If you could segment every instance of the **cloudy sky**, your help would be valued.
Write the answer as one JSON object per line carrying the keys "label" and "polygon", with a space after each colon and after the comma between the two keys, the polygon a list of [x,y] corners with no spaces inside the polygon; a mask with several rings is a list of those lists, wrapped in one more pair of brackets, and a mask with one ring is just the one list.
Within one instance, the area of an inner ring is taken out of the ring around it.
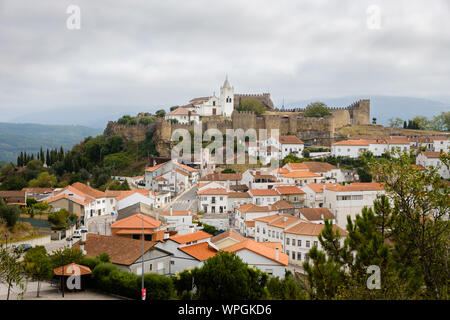
{"label": "cloudy sky", "polygon": [[[0,121],[6,121],[26,113],[68,108],[107,106],[113,108],[142,107],[142,111],[153,111],[158,107],[188,103],[189,98],[217,93],[227,73],[237,93],[270,92],[275,103],[322,97],[335,97],[370,94],[419,97],[450,100],[450,1],[328,0],[263,1],[259,0],[218,1],[214,0],[114,1],[70,0],[0,0]],[[78,5],[81,11],[81,29],[69,30],[66,25],[69,15],[66,11],[69,5]],[[376,12],[367,9],[372,5],[380,9],[380,26],[376,28]]]}

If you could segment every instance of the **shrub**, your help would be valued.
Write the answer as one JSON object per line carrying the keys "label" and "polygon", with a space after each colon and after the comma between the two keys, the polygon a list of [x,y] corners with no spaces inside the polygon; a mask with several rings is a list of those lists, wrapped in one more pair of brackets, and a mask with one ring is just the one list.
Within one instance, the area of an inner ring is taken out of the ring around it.
{"label": "shrub", "polygon": [[[161,275],[153,273],[144,275],[144,284],[147,291],[147,300],[168,300],[174,296],[174,286],[171,278]],[[137,279],[137,284],[140,285],[141,278]]]}

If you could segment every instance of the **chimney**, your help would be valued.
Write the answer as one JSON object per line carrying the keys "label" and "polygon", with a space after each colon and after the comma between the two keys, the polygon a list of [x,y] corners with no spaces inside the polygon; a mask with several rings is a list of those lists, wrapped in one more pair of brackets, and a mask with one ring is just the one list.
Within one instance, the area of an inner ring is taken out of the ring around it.
{"label": "chimney", "polygon": [[279,258],[279,249],[277,246],[276,251],[276,256],[275,257],[278,262]]}
{"label": "chimney", "polygon": [[173,214],[173,209],[174,208],[170,207],[170,216],[174,215]]}
{"label": "chimney", "polygon": [[321,220],[323,221],[324,219],[324,215],[322,212],[320,215]]}
{"label": "chimney", "polygon": [[287,221],[287,217],[283,217],[283,221],[286,222]]}
{"label": "chimney", "polygon": [[168,239],[170,236],[171,235],[167,232],[165,232],[164,235],[164,240]]}
{"label": "chimney", "polygon": [[326,186],[324,182],[323,187],[323,193],[325,193]]}

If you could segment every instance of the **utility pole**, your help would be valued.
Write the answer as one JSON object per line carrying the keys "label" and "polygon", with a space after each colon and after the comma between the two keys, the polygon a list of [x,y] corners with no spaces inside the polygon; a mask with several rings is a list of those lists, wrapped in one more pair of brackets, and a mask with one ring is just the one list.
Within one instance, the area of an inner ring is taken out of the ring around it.
{"label": "utility pole", "polygon": [[142,251],[142,293],[141,291],[142,296],[142,300],[145,300],[144,294],[145,290],[144,285],[144,253],[145,249],[144,230],[144,216],[142,215]]}

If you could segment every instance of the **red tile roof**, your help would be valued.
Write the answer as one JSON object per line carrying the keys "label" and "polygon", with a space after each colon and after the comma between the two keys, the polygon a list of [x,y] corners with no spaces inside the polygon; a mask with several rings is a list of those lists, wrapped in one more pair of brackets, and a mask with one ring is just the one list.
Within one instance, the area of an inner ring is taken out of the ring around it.
{"label": "red tile roof", "polygon": [[321,175],[312,172],[306,171],[291,171],[291,172],[284,174],[281,175],[281,177],[288,178],[312,178],[321,177]]}
{"label": "red tile roof", "polygon": [[368,146],[368,144],[367,140],[363,140],[362,139],[358,140],[346,140],[338,142],[333,143],[332,145],[335,146]]}
{"label": "red tile roof", "polygon": [[202,243],[195,244],[179,248],[178,249],[195,258],[200,261],[203,261],[208,259],[216,255],[217,251],[216,249],[211,246],[206,242],[202,242]]}
{"label": "red tile roof", "polygon": [[228,195],[228,193],[226,189],[224,188],[207,188],[197,192],[198,195]]}
{"label": "red tile roof", "polygon": [[305,143],[294,135],[288,135],[286,136],[280,136],[279,138],[279,142],[282,144],[303,144]]}
{"label": "red tile roof", "polygon": [[144,170],[147,172],[152,172],[163,166],[169,162],[164,162],[159,164],[158,164],[152,167],[150,167]]}
{"label": "red tile roof", "polygon": [[277,261],[276,256],[276,248],[273,248],[254,241],[248,238],[247,240],[240,242],[225,248],[222,250],[229,252],[237,252],[243,250],[248,250],[267,258],[271,260],[279,263],[282,265],[288,265],[288,256],[279,250],[279,256]]}
{"label": "red tile roof", "polygon": [[315,221],[322,220],[322,214],[324,218],[333,219],[335,219],[335,216],[326,208],[300,208],[299,211],[305,218],[306,219],[310,221]]}
{"label": "red tile roof", "polygon": [[[88,233],[85,241],[84,248],[88,257],[95,257],[103,253],[109,254],[111,263],[123,265],[131,265],[142,256],[142,240],[130,239],[132,238],[117,236],[107,236]],[[144,252],[146,252],[152,248],[153,248],[156,242],[150,241],[144,241]],[[73,245],[73,248],[80,249],[80,240]]]}
{"label": "red tile roof", "polygon": [[142,230],[143,221],[144,219],[144,229],[148,228],[153,229],[157,228],[161,225],[161,221],[159,221],[149,216],[145,215],[141,213],[138,213],[131,216],[116,221],[111,225],[111,229],[138,229]]}
{"label": "red tile roof", "polygon": [[326,189],[329,190],[338,192],[342,192],[363,191],[379,191],[384,190],[383,186],[379,183],[374,182],[370,183],[358,183],[354,182],[354,183],[347,185],[340,185],[336,184],[336,187],[334,184],[326,185]]}
{"label": "red tile roof", "polygon": [[201,231],[196,231],[198,232],[188,233],[190,234],[171,236],[170,239],[178,243],[183,244],[190,242],[195,241],[206,239],[212,237],[211,235],[205,232]]}
{"label": "red tile roof", "polygon": [[[301,235],[316,236],[318,236],[322,231],[325,226],[324,224],[314,223],[304,222],[300,222],[300,223],[286,230],[285,229],[285,233]],[[345,231],[341,228],[336,225],[333,225],[333,230],[339,232],[341,236],[347,236],[347,232]]]}
{"label": "red tile roof", "polygon": [[278,186],[274,188],[278,193],[282,195],[297,194],[304,194],[305,192],[298,187],[296,186]]}
{"label": "red tile roof", "polygon": [[279,196],[278,192],[276,190],[272,189],[250,189],[248,192],[253,196]]}
{"label": "red tile roof", "polygon": [[97,190],[87,185],[80,182],[77,182],[71,185],[71,186],[76,189],[92,197],[97,199],[99,198],[103,198],[105,197],[105,193],[99,190]]}
{"label": "red tile roof", "polygon": [[244,204],[239,207],[236,208],[236,210],[238,210],[241,212],[270,212],[271,210],[266,206],[260,206],[250,203],[246,204]]}

